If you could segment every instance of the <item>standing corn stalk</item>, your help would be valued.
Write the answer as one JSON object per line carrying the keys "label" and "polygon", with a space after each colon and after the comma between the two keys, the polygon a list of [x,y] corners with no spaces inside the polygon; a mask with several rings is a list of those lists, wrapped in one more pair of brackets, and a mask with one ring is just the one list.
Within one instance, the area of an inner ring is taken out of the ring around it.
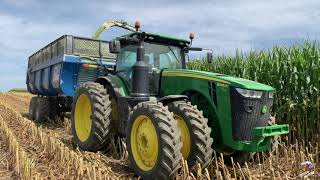
{"label": "standing corn stalk", "polygon": [[228,56],[217,56],[212,64],[208,64],[204,61],[200,60],[191,61],[188,65],[189,69],[208,71],[230,75],[253,80],[275,87],[277,89],[273,111],[278,121],[282,123],[289,123],[292,127],[289,138],[292,143],[295,138],[315,142],[319,135],[320,123],[320,99],[319,95],[320,87],[320,62],[319,57],[320,49],[317,41],[311,42],[307,40],[304,44],[300,44],[289,47],[275,47],[269,51],[256,51],[245,54],[238,51],[234,57]]}

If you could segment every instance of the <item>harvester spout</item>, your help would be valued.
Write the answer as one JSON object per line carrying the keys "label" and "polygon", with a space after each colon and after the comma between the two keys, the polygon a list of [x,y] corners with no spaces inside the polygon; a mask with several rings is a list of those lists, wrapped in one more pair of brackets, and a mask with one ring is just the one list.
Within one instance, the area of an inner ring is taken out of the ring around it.
{"label": "harvester spout", "polygon": [[138,32],[139,30],[137,28],[130,25],[126,22],[122,21],[112,20],[107,20],[109,21],[105,21],[99,28],[95,33],[93,37],[95,39],[99,39],[100,36],[104,30],[115,26],[118,27],[129,30],[130,31],[134,32]]}

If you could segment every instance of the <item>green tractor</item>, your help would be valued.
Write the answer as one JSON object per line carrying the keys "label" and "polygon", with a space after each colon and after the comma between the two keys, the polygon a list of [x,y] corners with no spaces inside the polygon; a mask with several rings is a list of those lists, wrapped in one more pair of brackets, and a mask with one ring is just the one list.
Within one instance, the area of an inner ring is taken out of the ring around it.
{"label": "green tractor", "polygon": [[[191,51],[200,51],[207,50],[207,61],[212,63],[212,51],[203,48],[191,47],[194,34],[190,34],[190,40],[180,39],[146,32],[139,30],[140,24],[136,23],[132,33],[116,38],[110,42],[110,52],[117,54],[116,64],[114,72],[97,79],[96,83],[103,85],[104,94],[89,93],[84,97],[93,100],[98,96],[106,99],[100,103],[106,105],[110,103],[111,111],[107,108],[97,116],[107,118],[111,115],[110,124],[116,124],[119,133],[126,137],[130,163],[135,172],[143,178],[148,179],[155,177],[166,179],[176,174],[182,157],[192,166],[199,162],[202,167],[207,167],[212,159],[214,150],[227,156],[234,156],[235,160],[240,160],[246,157],[250,153],[270,150],[272,137],[288,133],[288,125],[275,125],[270,119],[270,111],[272,107],[275,88],[256,82],[221,74],[190,70],[186,70],[186,54]],[[92,140],[83,144],[79,142],[80,147],[84,149],[97,150],[94,144],[100,141]],[[101,127],[102,132],[107,133],[111,131],[112,126],[107,124]],[[95,118],[90,118],[95,112],[89,112],[86,121],[95,122]],[[89,92],[93,87],[83,85],[85,92]],[[77,121],[77,113],[73,113],[73,122]],[[91,131],[88,138],[94,137],[96,132]],[[83,94],[80,87],[77,97],[81,97]],[[96,34],[96,39],[102,31],[101,27]],[[76,106],[82,98],[75,98]],[[94,104],[88,102],[88,106],[94,106]],[[85,107],[79,111],[85,111]],[[77,131],[73,132],[77,137]]]}
{"label": "green tractor", "polygon": [[[145,179],[170,179],[177,174],[182,158],[186,160],[191,168],[198,163],[204,168],[210,164],[213,158],[213,151],[232,157],[236,160],[244,159],[251,153],[266,151],[270,150],[273,137],[288,133],[289,129],[288,125],[277,125],[270,121],[271,111],[275,89],[269,86],[252,81],[221,74],[186,69],[186,54],[192,51],[207,51],[207,61],[212,63],[212,50],[203,48],[191,47],[193,38],[192,33],[189,40],[145,32],[139,29],[141,24],[137,23],[133,27],[124,22],[114,21],[106,21],[96,33],[94,39],[98,39],[101,33],[108,27],[117,26],[130,30],[132,33],[115,38],[109,42],[109,52],[116,55],[115,64],[112,68],[104,66],[104,61],[91,59],[82,65],[87,70],[82,70],[86,76],[81,76],[81,82],[70,87],[75,89],[74,95],[67,87],[77,77],[72,79],[77,72],[68,73],[72,70],[71,63],[63,65],[60,78],[66,78],[60,83],[60,87],[66,95],[74,96],[73,101],[71,117],[73,140],[82,150],[95,151],[103,149],[110,141],[111,133],[126,137],[126,142],[131,166],[136,174]],[[88,81],[88,72],[92,72],[100,67],[100,74],[95,78]],[[87,47],[87,52],[94,50]],[[70,62],[75,56],[70,56]],[[73,38],[66,37],[67,41]],[[76,63],[83,62],[77,59]]]}

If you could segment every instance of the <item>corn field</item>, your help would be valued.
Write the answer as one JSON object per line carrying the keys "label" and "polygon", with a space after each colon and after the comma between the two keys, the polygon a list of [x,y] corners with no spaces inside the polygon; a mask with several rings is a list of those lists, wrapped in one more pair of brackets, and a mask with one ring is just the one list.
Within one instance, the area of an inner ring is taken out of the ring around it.
{"label": "corn field", "polygon": [[188,65],[189,69],[199,70],[220,73],[244,78],[256,81],[273,86],[276,90],[276,94],[274,103],[273,112],[276,115],[277,123],[287,123],[291,125],[289,140],[292,144],[296,139],[314,142],[318,142],[320,130],[320,98],[319,94],[320,88],[320,48],[317,41],[307,41],[303,44],[297,44],[290,47],[275,47],[271,50],[254,51],[247,54],[242,53],[238,50],[235,56],[221,56],[215,57],[212,64],[209,64],[203,60],[197,60],[191,61]]}

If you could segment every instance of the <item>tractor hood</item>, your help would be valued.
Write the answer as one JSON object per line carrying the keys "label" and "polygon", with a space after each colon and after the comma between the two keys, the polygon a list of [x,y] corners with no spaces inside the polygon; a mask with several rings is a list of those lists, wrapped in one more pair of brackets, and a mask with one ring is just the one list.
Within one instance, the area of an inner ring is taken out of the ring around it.
{"label": "tractor hood", "polygon": [[213,73],[204,71],[190,70],[180,69],[176,69],[178,70],[164,70],[162,75],[165,76],[173,76],[186,77],[202,79],[213,81],[224,84],[230,85],[230,86],[253,90],[268,91],[274,91],[275,89],[270,86],[260,83],[246,79],[240,78],[235,77],[227,75],[217,73]]}

